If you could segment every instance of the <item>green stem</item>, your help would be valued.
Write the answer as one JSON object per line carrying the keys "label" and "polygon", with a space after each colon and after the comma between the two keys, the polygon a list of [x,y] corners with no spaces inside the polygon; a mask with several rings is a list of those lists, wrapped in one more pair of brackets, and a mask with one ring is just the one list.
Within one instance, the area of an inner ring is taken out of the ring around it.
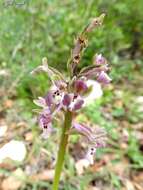
{"label": "green stem", "polygon": [[68,136],[69,136],[67,132],[68,132],[68,131],[71,126],[72,118],[72,113],[68,111],[65,114],[65,118],[64,125],[62,131],[61,139],[59,147],[58,156],[55,170],[55,174],[53,184],[52,190],[58,190],[58,189],[60,178],[61,173],[63,164],[64,162],[64,158],[66,150],[66,149],[68,142]]}

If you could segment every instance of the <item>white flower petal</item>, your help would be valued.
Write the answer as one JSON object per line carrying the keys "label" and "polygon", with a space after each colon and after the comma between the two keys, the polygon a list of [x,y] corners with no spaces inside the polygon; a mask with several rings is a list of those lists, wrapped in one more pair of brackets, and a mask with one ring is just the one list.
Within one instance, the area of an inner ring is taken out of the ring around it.
{"label": "white flower petal", "polygon": [[96,81],[92,80],[88,80],[87,82],[87,86],[89,87],[92,86],[92,90],[90,94],[86,97],[84,99],[84,106],[86,106],[91,103],[95,100],[101,98],[103,94],[103,93],[100,83],[99,83]]}

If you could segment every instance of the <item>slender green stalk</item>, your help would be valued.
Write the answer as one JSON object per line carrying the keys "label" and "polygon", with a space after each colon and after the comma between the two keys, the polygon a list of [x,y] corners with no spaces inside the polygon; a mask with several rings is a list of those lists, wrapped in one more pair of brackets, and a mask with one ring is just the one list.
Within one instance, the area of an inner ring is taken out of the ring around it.
{"label": "slender green stalk", "polygon": [[55,170],[55,174],[53,184],[52,190],[58,190],[58,189],[60,178],[61,173],[63,164],[64,162],[64,160],[66,149],[68,142],[68,136],[69,136],[67,132],[68,132],[69,128],[71,127],[72,117],[72,113],[68,111],[65,114],[64,128],[63,126],[62,131],[61,139],[59,147],[58,156]]}

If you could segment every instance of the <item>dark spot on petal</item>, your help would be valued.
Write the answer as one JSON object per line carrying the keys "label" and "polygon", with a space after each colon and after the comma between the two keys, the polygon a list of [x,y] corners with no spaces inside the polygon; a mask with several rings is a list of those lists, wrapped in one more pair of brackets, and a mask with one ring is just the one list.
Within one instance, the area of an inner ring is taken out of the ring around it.
{"label": "dark spot on petal", "polygon": [[84,43],[84,39],[79,38],[80,43]]}
{"label": "dark spot on petal", "polygon": [[43,129],[47,129],[47,125],[42,126],[45,128]]}
{"label": "dark spot on petal", "polygon": [[77,60],[81,57],[78,55],[77,55],[73,58],[76,60]]}
{"label": "dark spot on petal", "polygon": [[74,98],[75,100],[78,96],[79,95],[74,95]]}

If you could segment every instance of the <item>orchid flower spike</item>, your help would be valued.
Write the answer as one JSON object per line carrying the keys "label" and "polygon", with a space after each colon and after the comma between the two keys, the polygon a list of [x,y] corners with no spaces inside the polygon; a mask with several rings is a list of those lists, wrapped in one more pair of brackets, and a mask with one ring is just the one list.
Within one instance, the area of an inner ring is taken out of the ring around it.
{"label": "orchid flower spike", "polygon": [[[86,105],[85,102],[87,102],[89,97],[99,97],[99,94],[96,95],[96,92],[100,90],[100,96],[102,95],[101,84],[107,85],[112,81],[108,74],[109,69],[106,58],[100,53],[98,54],[96,53],[93,59],[93,63],[89,66],[79,69],[78,67],[81,61],[82,54],[87,46],[88,42],[87,38],[89,33],[94,29],[102,25],[105,14],[101,14],[99,17],[95,18],[86,26],[81,34],[76,38],[72,52],[67,66],[70,77],[67,77],[55,68],[51,67],[48,63],[47,58],[42,58],[42,64],[35,69],[31,72],[32,74],[40,72],[46,73],[49,78],[51,82],[51,86],[48,92],[34,101],[35,104],[41,108],[38,112],[38,123],[40,128],[43,132],[41,137],[48,138],[51,134],[54,128],[53,127],[53,121],[58,118],[60,112],[65,115],[65,123],[62,129],[64,132],[62,138],[67,138],[64,136],[68,135],[79,134],[85,137],[87,144],[88,149],[86,157],[92,165],[94,160],[94,155],[98,148],[103,148],[106,144],[106,134],[105,129],[97,129],[95,130],[91,127],[85,124],[79,123],[75,121],[75,115]],[[70,117],[67,122],[66,118],[69,112],[70,113]],[[90,95],[92,87],[94,94]],[[70,125],[67,128],[66,125]]]}

